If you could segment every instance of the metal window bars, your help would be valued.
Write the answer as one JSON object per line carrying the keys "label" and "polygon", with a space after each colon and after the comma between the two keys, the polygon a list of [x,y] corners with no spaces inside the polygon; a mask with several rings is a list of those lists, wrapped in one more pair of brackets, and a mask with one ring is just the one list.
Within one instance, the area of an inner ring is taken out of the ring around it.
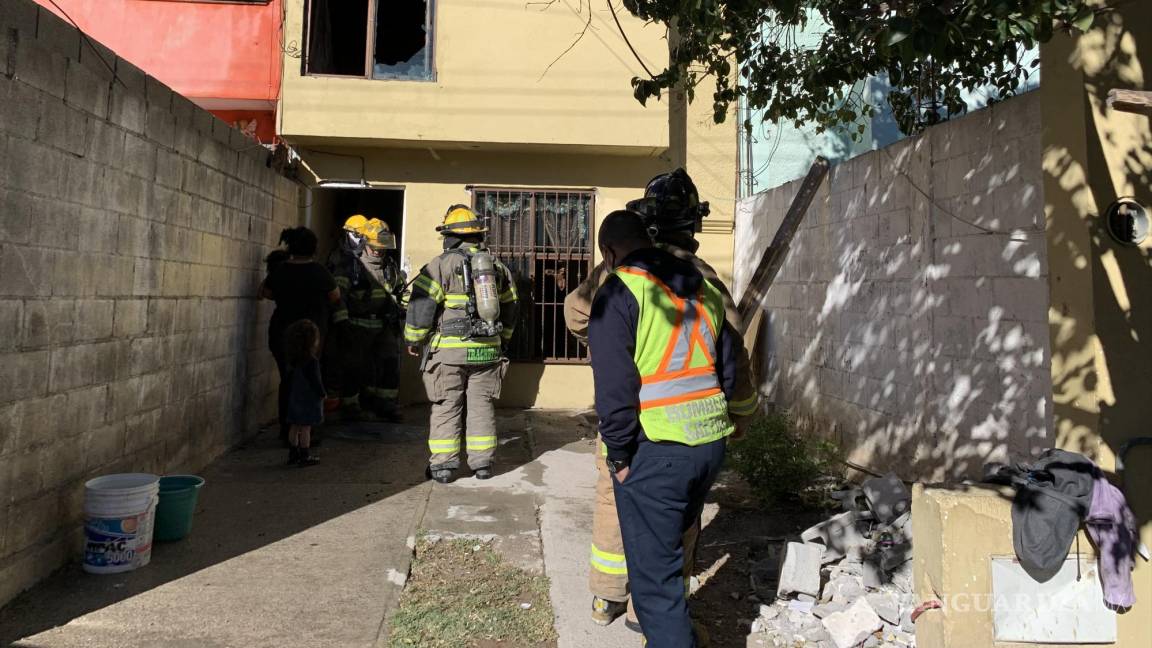
{"label": "metal window bars", "polygon": [[590,191],[478,188],[473,190],[473,207],[489,226],[488,247],[512,271],[520,296],[520,320],[509,347],[509,358],[519,361],[565,364],[587,363],[588,349],[567,331],[563,314],[564,298],[590,274],[593,266],[592,232],[594,220],[594,193]]}

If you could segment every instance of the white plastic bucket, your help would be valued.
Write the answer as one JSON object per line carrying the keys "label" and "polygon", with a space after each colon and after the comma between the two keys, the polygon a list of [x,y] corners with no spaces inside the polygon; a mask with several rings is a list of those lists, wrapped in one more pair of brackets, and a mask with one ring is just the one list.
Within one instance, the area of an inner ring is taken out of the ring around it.
{"label": "white plastic bucket", "polygon": [[90,573],[101,574],[127,572],[148,564],[150,559],[155,511],[158,500],[159,479],[157,475],[137,473],[107,475],[89,480],[85,485],[85,545],[83,569]]}

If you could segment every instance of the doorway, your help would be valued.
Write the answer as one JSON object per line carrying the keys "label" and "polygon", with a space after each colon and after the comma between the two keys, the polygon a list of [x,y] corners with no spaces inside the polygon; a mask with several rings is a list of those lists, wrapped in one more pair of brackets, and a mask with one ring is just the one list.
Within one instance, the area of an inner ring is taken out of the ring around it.
{"label": "doorway", "polygon": [[327,259],[333,250],[337,249],[339,238],[343,234],[342,225],[349,216],[359,214],[369,219],[378,218],[386,223],[396,239],[397,249],[388,253],[395,261],[398,267],[402,267],[404,240],[403,234],[405,193],[403,188],[339,189],[317,188],[313,194],[314,200],[315,230],[320,240],[320,259]]}

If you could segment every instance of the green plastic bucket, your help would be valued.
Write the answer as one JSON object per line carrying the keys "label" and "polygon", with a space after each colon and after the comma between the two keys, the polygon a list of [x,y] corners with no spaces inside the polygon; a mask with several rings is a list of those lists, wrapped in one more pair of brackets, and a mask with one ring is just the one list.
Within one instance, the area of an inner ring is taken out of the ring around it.
{"label": "green plastic bucket", "polygon": [[159,503],[156,510],[154,537],[155,541],[174,541],[182,539],[190,533],[199,490],[206,483],[201,477],[190,475],[175,475],[159,478]]}

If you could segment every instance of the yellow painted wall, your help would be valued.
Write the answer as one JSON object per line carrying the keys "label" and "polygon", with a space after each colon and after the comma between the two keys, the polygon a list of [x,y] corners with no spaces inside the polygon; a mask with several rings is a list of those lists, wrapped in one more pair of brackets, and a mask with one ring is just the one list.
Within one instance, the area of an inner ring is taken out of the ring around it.
{"label": "yellow painted wall", "polygon": [[[415,272],[441,250],[441,239],[434,229],[449,204],[471,202],[468,186],[595,189],[597,221],[642,194],[648,179],[670,169],[668,157],[633,157],[599,154],[437,150],[316,146],[329,155],[304,154],[309,165],[320,177],[340,178],[359,177],[363,157],[366,179],[376,186],[405,188],[405,218],[401,247],[403,262]],[[725,225],[733,219],[734,199],[732,192],[736,172],[735,125],[712,126],[709,122],[696,121],[688,141],[699,143],[688,151],[688,169],[698,180],[703,199],[711,202],[708,233],[701,234],[701,255],[714,265],[726,280],[731,277],[733,240]],[[514,364],[506,383],[502,404],[553,408],[590,407],[593,401],[591,370],[585,366]],[[313,227],[319,232],[330,232],[344,215],[329,211],[323,190],[317,191],[313,206]],[[407,398],[424,398],[412,361],[406,364],[402,390]],[[690,113],[703,112],[705,105],[691,106]],[[695,156],[697,148],[708,155]],[[722,150],[727,144],[730,155]]]}
{"label": "yellow painted wall", "polygon": [[[1152,4],[1147,2],[1126,3],[1100,19],[1104,26],[1077,38],[1059,37],[1042,49],[1042,98],[1045,193],[1049,248],[1054,419],[1058,445],[1093,457],[1105,470],[1115,470],[1115,454],[1129,438],[1150,435],[1148,423],[1152,415],[1152,269],[1149,243],[1138,249],[1116,245],[1102,228],[1100,216],[1118,196],[1132,196],[1146,205],[1152,204],[1152,128],[1148,117],[1115,112],[1107,108],[1104,101],[1110,89],[1151,89],[1152,81]],[[1136,449],[1128,458],[1126,492],[1141,525],[1144,542],[1152,544],[1152,448]],[[1152,646],[1152,567],[1140,560],[1136,573],[1140,603],[1121,623],[1137,629],[1125,646]]]}
{"label": "yellow painted wall", "polygon": [[[576,42],[588,19],[589,4],[564,0],[550,5],[514,0],[436,0],[435,81],[395,81],[301,76],[301,60],[285,53],[279,132],[299,141],[308,137],[388,140],[411,143],[450,142],[460,147],[498,143],[535,143],[555,145],[632,147],[635,154],[650,155],[668,147],[667,104],[655,101],[643,108],[631,96],[630,79],[644,72],[619,33],[606,3],[592,3],[590,29]],[[657,70],[667,54],[663,27],[644,24],[617,7],[627,35],[650,69]],[[285,39],[303,44],[304,0],[285,1]]]}

